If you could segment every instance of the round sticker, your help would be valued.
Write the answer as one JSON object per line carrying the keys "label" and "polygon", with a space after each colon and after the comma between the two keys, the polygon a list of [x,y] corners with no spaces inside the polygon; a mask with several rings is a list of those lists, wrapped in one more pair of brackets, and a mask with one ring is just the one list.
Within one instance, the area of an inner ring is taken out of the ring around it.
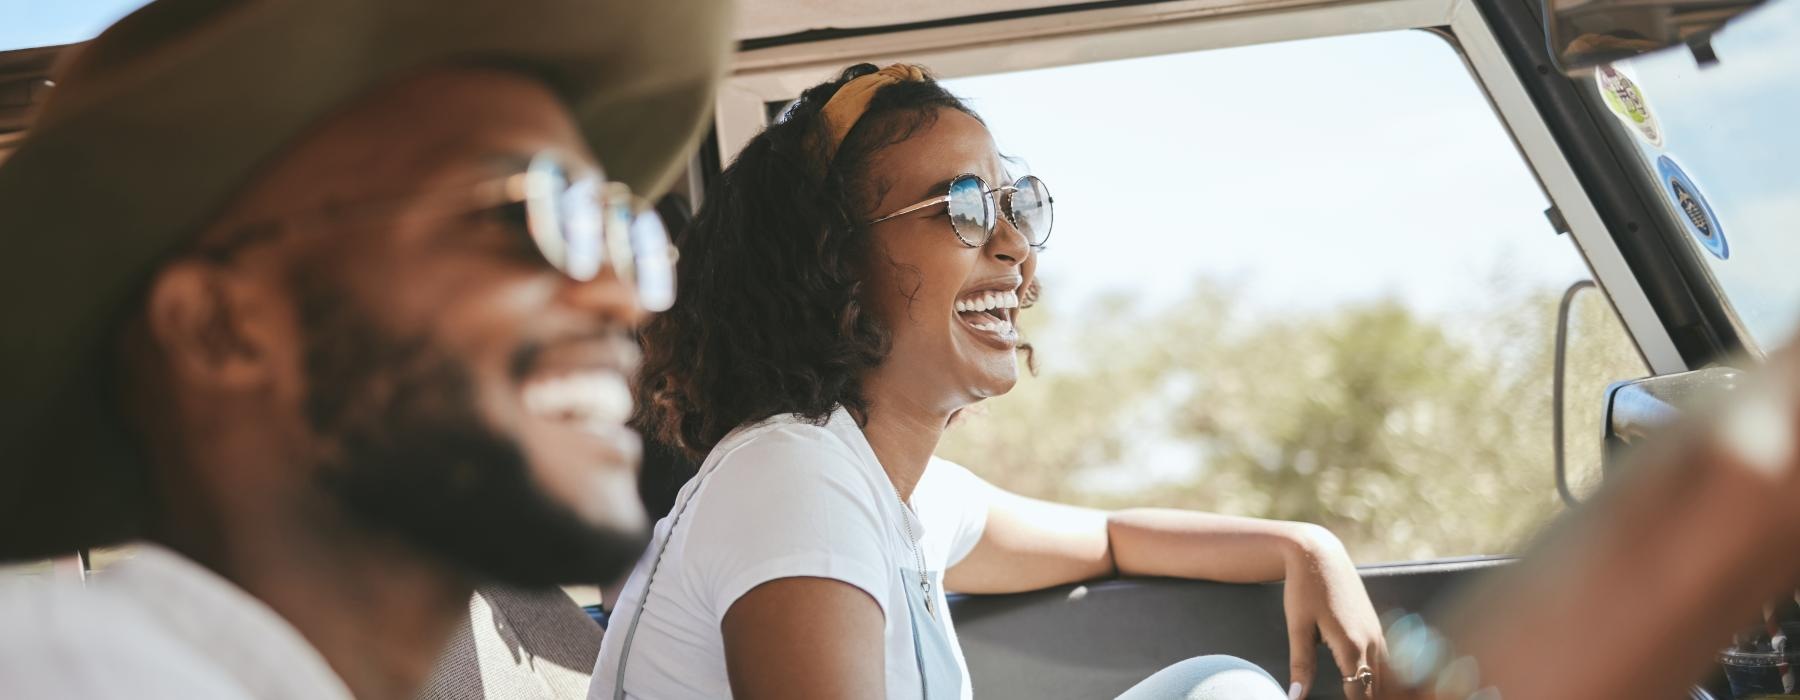
{"label": "round sticker", "polygon": [[1599,90],[1609,108],[1618,119],[1655,147],[1663,146],[1663,134],[1643,92],[1630,78],[1608,65],[1602,65],[1594,72]]}
{"label": "round sticker", "polygon": [[1660,181],[1680,214],[1685,228],[1710,252],[1721,260],[1728,259],[1730,252],[1728,243],[1719,220],[1700,190],[1680,167],[1667,156],[1658,156],[1657,167]]}

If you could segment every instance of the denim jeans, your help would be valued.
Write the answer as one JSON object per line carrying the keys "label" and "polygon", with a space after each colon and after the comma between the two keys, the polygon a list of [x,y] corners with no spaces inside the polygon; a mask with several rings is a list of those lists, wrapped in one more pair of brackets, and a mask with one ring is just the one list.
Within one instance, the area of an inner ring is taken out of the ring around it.
{"label": "denim jeans", "polygon": [[1245,660],[1226,655],[1213,655],[1191,658],[1174,664],[1152,675],[1123,693],[1117,700],[1287,700],[1287,691],[1267,671]]}

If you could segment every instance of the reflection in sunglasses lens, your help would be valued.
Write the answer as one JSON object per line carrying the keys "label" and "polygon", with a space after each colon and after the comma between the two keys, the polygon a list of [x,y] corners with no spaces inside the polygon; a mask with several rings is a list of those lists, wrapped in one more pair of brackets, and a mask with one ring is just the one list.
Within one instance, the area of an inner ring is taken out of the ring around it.
{"label": "reflection in sunglasses lens", "polygon": [[1009,203],[1013,223],[1032,245],[1042,246],[1046,241],[1053,223],[1052,199],[1044,183],[1034,176],[1026,176],[1017,181]]}
{"label": "reflection in sunglasses lens", "polygon": [[563,216],[563,194],[569,185],[565,173],[554,157],[544,154],[532,159],[527,171],[525,202],[530,233],[540,252],[551,265],[566,274],[568,269],[568,255]]}
{"label": "reflection in sunglasses lens", "polygon": [[632,221],[630,232],[635,262],[636,284],[640,305],[648,311],[657,312],[665,311],[672,307],[675,297],[673,254],[666,229],[659,215],[652,209],[646,209]]}
{"label": "reflection in sunglasses lens", "polygon": [[953,227],[957,235],[966,245],[977,246],[985,244],[994,224],[994,202],[986,194],[986,185],[978,176],[966,175],[955,179],[950,185],[948,209]]}
{"label": "reflection in sunglasses lens", "polygon": [[561,212],[560,220],[561,226],[560,235],[564,250],[560,269],[571,278],[582,281],[590,280],[598,275],[605,255],[602,245],[601,233],[604,222],[601,211],[593,204],[597,201],[599,182],[589,178],[572,183],[558,198]]}
{"label": "reflection in sunglasses lens", "polygon": [[524,196],[528,231],[546,263],[580,283],[595,279],[609,263],[620,280],[636,289],[640,306],[652,312],[668,310],[674,301],[674,251],[662,220],[652,208],[638,209],[630,192],[622,184],[609,182],[598,172],[573,180],[555,153],[536,156],[527,167]]}

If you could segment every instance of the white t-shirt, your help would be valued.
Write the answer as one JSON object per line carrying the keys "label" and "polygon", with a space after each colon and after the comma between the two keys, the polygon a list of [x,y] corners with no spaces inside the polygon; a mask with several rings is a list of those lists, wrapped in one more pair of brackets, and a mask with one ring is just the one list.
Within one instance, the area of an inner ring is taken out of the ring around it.
{"label": "white t-shirt", "polygon": [[56,698],[60,700],[192,700],[196,699],[269,700],[352,700],[347,687],[303,636],[274,610],[215,573],[165,548],[143,543],[132,558],[112,567],[88,584],[28,582],[0,583],[0,698]]}
{"label": "white t-shirt", "polygon": [[[628,696],[653,700],[709,700],[730,697],[721,629],[723,616],[737,599],[761,583],[788,577],[819,577],[843,581],[864,590],[883,608],[886,652],[886,685],[888,698],[919,698],[922,690],[905,590],[896,571],[918,567],[906,530],[908,520],[933,581],[934,609],[944,611],[943,571],[966,556],[982,536],[992,487],[957,464],[933,458],[912,496],[912,510],[904,508],[863,434],[848,413],[839,408],[826,426],[816,426],[790,415],[737,429],[721,441],[676,498],[674,510],[655,526],[653,541],[622,591],[597,661],[588,700],[613,699],[620,653],[644,596],[645,578],[666,541],[649,600],[631,643],[624,683]],[[970,698],[966,664],[958,647],[955,660],[963,676],[962,698]],[[955,634],[947,613],[936,617],[955,647]]]}

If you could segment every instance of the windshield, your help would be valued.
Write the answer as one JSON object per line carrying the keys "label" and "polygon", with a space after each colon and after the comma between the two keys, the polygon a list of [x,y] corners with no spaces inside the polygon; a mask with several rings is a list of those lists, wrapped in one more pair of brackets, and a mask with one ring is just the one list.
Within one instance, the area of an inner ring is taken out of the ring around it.
{"label": "windshield", "polygon": [[1775,0],[1731,22],[1713,38],[1719,64],[1698,66],[1691,52],[1677,49],[1631,59],[1594,72],[1595,95],[1618,119],[1612,120],[1622,137],[1634,144],[1643,173],[1654,181],[1654,189],[1757,346],[1770,349],[1784,343],[1800,323],[1800,201],[1800,61],[1800,0]]}

